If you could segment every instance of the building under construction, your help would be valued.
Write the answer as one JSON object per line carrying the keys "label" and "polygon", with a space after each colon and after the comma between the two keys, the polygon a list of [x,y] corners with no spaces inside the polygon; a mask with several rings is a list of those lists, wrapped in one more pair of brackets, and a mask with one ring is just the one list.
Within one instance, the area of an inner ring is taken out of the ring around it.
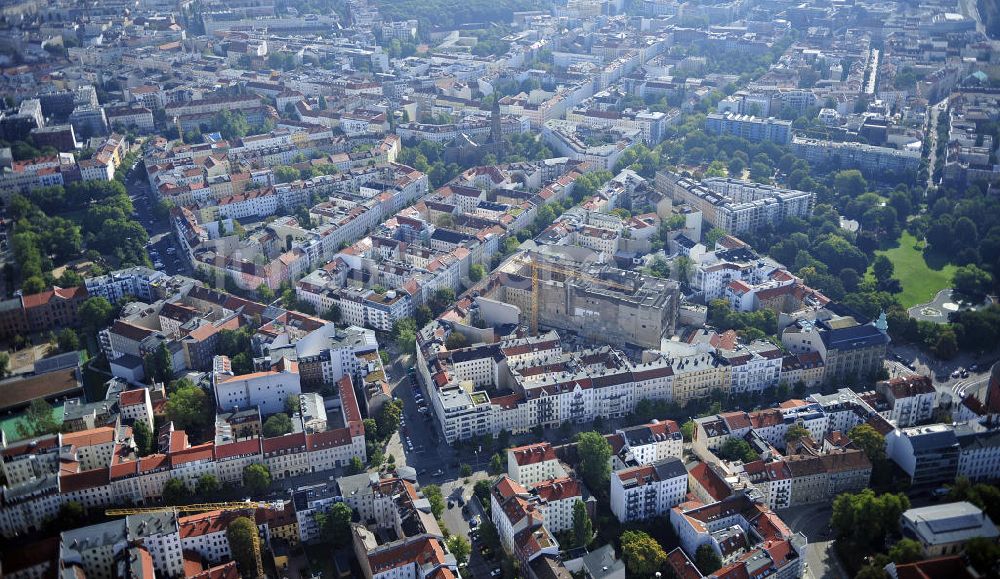
{"label": "building under construction", "polygon": [[644,348],[660,348],[662,338],[673,335],[678,312],[679,288],[675,281],[644,275],[635,271],[622,270],[603,264],[582,263],[574,258],[574,247],[547,246],[541,251],[524,251],[512,257],[493,273],[483,292],[486,297],[516,306],[520,309],[522,322],[529,324],[534,332],[540,326],[574,332],[587,339],[606,344],[628,344]]}

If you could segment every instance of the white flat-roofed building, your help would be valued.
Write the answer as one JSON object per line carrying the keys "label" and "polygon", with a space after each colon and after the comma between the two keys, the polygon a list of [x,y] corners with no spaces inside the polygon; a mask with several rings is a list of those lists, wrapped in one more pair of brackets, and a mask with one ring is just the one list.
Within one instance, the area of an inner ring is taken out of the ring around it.
{"label": "white flat-roofed building", "polygon": [[920,542],[923,548],[924,554],[928,558],[959,554],[964,551],[965,543],[972,538],[981,537],[995,541],[1000,534],[993,522],[982,510],[968,502],[963,501],[906,510],[901,516],[901,526],[903,535]]}
{"label": "white flat-roofed building", "polygon": [[233,375],[225,356],[216,356],[213,365],[213,377],[212,381],[219,410],[229,411],[239,408],[258,406],[263,416],[284,411],[286,398],[290,395],[299,396],[301,389],[297,362],[281,359],[268,371],[255,372],[238,376]]}

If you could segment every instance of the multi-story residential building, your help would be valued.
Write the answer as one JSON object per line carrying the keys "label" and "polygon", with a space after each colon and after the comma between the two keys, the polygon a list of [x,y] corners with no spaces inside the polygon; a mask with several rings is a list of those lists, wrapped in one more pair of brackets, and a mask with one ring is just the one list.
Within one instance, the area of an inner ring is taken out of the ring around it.
{"label": "multi-story residential building", "polygon": [[98,296],[103,297],[113,304],[119,302],[126,296],[133,296],[148,303],[154,300],[154,287],[155,283],[168,277],[165,273],[144,267],[134,267],[128,269],[118,270],[103,276],[89,277],[84,281],[88,296]]}
{"label": "multi-story residential building", "polygon": [[449,553],[442,538],[424,534],[380,545],[375,543],[373,534],[364,532],[362,528],[355,526],[354,547],[355,555],[360,563],[365,579],[393,579],[411,577],[455,577],[457,573],[457,564],[453,555]]}
{"label": "multi-story residential building", "polygon": [[621,112],[590,109],[586,102],[566,113],[566,120],[578,123],[584,126],[601,129],[640,130],[643,140],[648,146],[655,146],[663,140],[666,128],[674,119],[664,112],[642,111],[629,109]]}
{"label": "multi-story residential building", "polygon": [[791,532],[782,520],[767,507],[740,493],[714,503],[704,504],[698,502],[681,504],[670,510],[670,522],[679,537],[680,547],[690,560],[699,547],[707,544],[723,561],[723,571],[737,576],[745,574],[749,576],[751,570],[767,569],[766,574],[783,577],[800,577],[804,569],[803,555],[808,544],[805,536]]}
{"label": "multi-story residential building", "polygon": [[671,420],[655,421],[648,424],[620,429],[614,432],[622,437],[623,443],[622,451],[626,454],[629,460],[633,460],[640,465],[650,464],[673,457],[680,458],[683,454],[683,437],[676,422]]}
{"label": "multi-story residential building", "polygon": [[861,450],[836,450],[824,453],[814,453],[792,454],[784,457],[783,462],[789,474],[790,488],[789,507],[831,500],[839,494],[846,492],[857,492],[869,487],[872,465]]}
{"label": "multi-story residential building", "polygon": [[68,174],[77,170],[77,165],[71,153],[62,153],[56,156],[35,158],[23,161],[12,161],[9,156],[0,167],[0,198],[5,204],[9,203],[11,195],[18,193],[25,194],[37,188],[64,184],[64,173]]}
{"label": "multi-story residential building", "polygon": [[791,121],[777,119],[773,117],[763,118],[745,114],[734,114],[730,112],[710,113],[706,115],[705,124],[706,133],[720,135],[731,135],[743,138],[752,142],[768,141],[783,145],[787,145],[791,141],[792,135],[792,125]]}
{"label": "multi-story residential building", "polygon": [[763,226],[777,226],[789,217],[809,218],[815,203],[815,194],[729,178],[713,178],[704,180],[699,183],[675,173],[658,172],[654,181],[658,189],[678,203],[684,203],[702,212],[704,219],[720,229],[733,234],[752,232]]}
{"label": "multi-story residential building", "polygon": [[144,387],[131,390],[125,390],[119,393],[118,400],[118,406],[122,422],[128,424],[132,424],[137,421],[145,422],[149,427],[152,432],[154,419],[153,410],[149,388]]}
{"label": "multi-story residential building", "polygon": [[133,107],[127,106],[114,106],[105,108],[105,114],[109,125],[117,130],[123,130],[134,129],[140,133],[149,133],[155,130],[154,120],[152,110],[144,106]]}
{"label": "multi-story residential building", "polygon": [[921,157],[920,149],[896,149],[851,142],[842,142],[812,139],[795,136],[791,142],[792,153],[814,164],[819,165],[833,163],[842,168],[856,168],[869,177],[879,179],[889,175],[918,170]]}
{"label": "multi-story residential building", "polygon": [[906,377],[899,377],[876,383],[876,392],[887,400],[891,408],[888,419],[899,427],[908,427],[929,422],[933,419],[934,413],[937,406],[937,391],[934,387],[930,377],[914,375]]}
{"label": "multi-story residential building", "polygon": [[[590,128],[580,123],[565,120],[553,119],[544,122],[542,134],[545,142],[561,155],[577,160],[585,161],[602,170],[613,170],[624,151],[643,143],[643,131],[639,129],[608,128],[604,129]],[[598,144],[592,144],[591,135],[598,135]]]}
{"label": "multi-story residential building", "polygon": [[551,444],[547,442],[542,442],[513,448],[507,449],[507,472],[509,477],[522,486],[529,487],[544,480],[566,477],[566,473],[557,457]]}
{"label": "multi-story residential building", "polygon": [[743,282],[751,287],[773,281],[786,282],[794,280],[775,260],[759,255],[746,247],[738,247],[705,253],[696,265],[691,285],[695,288],[704,292],[706,301],[726,297],[727,291],[734,282]]}
{"label": "multi-story residential building", "polygon": [[529,493],[539,501],[542,506],[545,519],[545,526],[552,532],[562,532],[573,528],[573,511],[575,503],[584,499],[582,483],[578,480],[567,476],[540,481],[530,486]]}
{"label": "multi-story residential building", "polygon": [[560,549],[558,543],[547,526],[544,505],[541,499],[507,476],[501,476],[491,487],[491,516],[496,527],[502,547],[519,562],[522,568],[526,568],[538,557],[556,557]]}
{"label": "multi-story residential building", "polygon": [[760,392],[778,385],[782,370],[782,351],[773,344],[762,340],[757,340],[747,345],[738,345],[732,349],[719,349],[719,356],[728,363],[730,380],[729,391],[734,393],[751,392]]}
{"label": "multi-story residential building", "polygon": [[955,434],[960,448],[960,452],[958,464],[958,476],[964,477],[972,481],[989,483],[1000,480],[1000,429],[988,419],[983,420],[977,419],[964,422],[959,422],[954,425]]}
{"label": "multi-story residential building", "polygon": [[143,457],[136,457],[130,429],[125,427],[103,427],[25,442],[2,449],[3,467],[8,483],[0,492],[0,535],[9,537],[36,529],[57,513],[61,505],[68,501],[77,501],[87,509],[158,501],[168,480],[176,477],[193,489],[200,476],[213,475],[225,484],[242,484],[244,467],[256,463],[266,464],[277,479],[346,467],[354,456],[365,461],[366,453],[363,422],[350,376],[345,376],[337,383],[338,395],[328,401],[330,408],[339,408],[340,417],[335,421],[344,426],[320,432],[302,432],[274,438],[250,437],[236,440],[220,430],[215,441],[191,446],[185,432],[168,429],[161,432],[159,452]]}
{"label": "multi-story residential building", "polygon": [[124,518],[100,524],[64,531],[60,537],[60,560],[71,565],[77,565],[85,572],[87,577],[95,577],[99,579],[113,579],[116,575],[115,557],[127,539],[127,526]]}
{"label": "multi-story residential building", "polygon": [[46,127],[40,127],[31,130],[31,137],[36,147],[46,147],[50,146],[63,153],[73,152],[78,146],[75,133],[72,125],[66,124],[64,125],[54,125]]}
{"label": "multi-story residential building", "polygon": [[650,463],[613,472],[610,479],[610,502],[612,511],[621,522],[649,519],[666,513],[669,509],[682,502],[687,492],[688,473],[681,459],[676,457],[670,457]]}

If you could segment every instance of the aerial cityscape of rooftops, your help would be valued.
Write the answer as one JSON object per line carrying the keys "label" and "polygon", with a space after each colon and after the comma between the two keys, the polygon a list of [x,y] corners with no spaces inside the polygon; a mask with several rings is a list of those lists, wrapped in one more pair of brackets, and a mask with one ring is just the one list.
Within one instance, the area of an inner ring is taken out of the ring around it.
{"label": "aerial cityscape of rooftops", "polygon": [[979,579],[1000,578],[1000,4],[984,0],[3,0],[0,20],[0,577],[16,579],[469,579]]}

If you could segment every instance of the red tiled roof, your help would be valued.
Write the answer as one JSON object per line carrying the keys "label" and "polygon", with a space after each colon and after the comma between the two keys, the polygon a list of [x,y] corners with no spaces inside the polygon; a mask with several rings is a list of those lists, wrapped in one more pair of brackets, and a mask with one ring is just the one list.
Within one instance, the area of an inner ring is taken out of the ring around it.
{"label": "red tiled roof", "polygon": [[782,424],[784,421],[783,416],[778,409],[768,409],[760,411],[754,412],[749,415],[751,423],[754,428],[760,428]]}
{"label": "red tiled roof", "polygon": [[176,466],[187,463],[202,460],[212,460],[214,453],[213,451],[214,445],[211,441],[203,444],[191,447],[183,450],[177,451],[171,453],[171,462],[172,466]]}
{"label": "red tiled roof", "polygon": [[238,456],[261,453],[261,442],[259,438],[248,439],[226,444],[214,445],[214,455],[216,460],[230,458]]}
{"label": "red tiled roof", "polygon": [[751,420],[745,412],[741,411],[737,411],[735,412],[731,412],[719,414],[719,418],[723,420],[731,431],[750,428],[751,426]]}
{"label": "red tiled roof", "polygon": [[146,399],[146,394],[147,390],[143,388],[138,389],[127,390],[120,393],[119,398],[119,406],[128,406],[144,404]]}
{"label": "red tiled roof", "polygon": [[547,501],[554,501],[563,500],[575,497],[582,497],[582,489],[578,480],[567,477],[557,478],[537,483],[533,488],[539,497]]}
{"label": "red tiled roof", "polygon": [[70,444],[79,447],[84,447],[112,443],[115,438],[115,431],[114,427],[101,427],[72,433],[63,434],[62,439],[64,445]]}
{"label": "red tiled roof", "polygon": [[221,532],[225,532],[229,522],[239,516],[238,512],[230,511],[211,511],[209,512],[181,517],[177,520],[181,539],[206,535]]}
{"label": "red tiled roof", "polygon": [[169,466],[169,456],[165,454],[154,454],[139,459],[139,472],[146,472],[162,468],[165,468]]}
{"label": "red tiled roof", "polygon": [[22,304],[25,309],[30,309],[48,304],[54,297],[59,297],[60,299],[69,300],[76,298],[85,299],[88,293],[84,287],[61,288],[57,287],[52,287],[54,289],[34,294],[30,294],[22,297]]}
{"label": "red tiled roof", "polygon": [[444,560],[444,552],[438,540],[429,537],[425,537],[418,540],[404,542],[395,547],[379,550],[368,556],[368,563],[373,573],[377,574],[406,565],[415,563],[419,566],[426,564],[441,564]]}
{"label": "red tiled roof", "polygon": [[557,459],[554,449],[550,443],[546,442],[532,444],[514,448],[511,449],[516,463],[520,466],[524,466],[541,462]]}
{"label": "red tiled roof", "polygon": [[892,393],[894,398],[905,398],[923,394],[929,394],[935,391],[931,378],[927,376],[909,376],[907,377],[899,377],[884,381],[879,384],[887,389]]}
{"label": "red tiled roof", "polygon": [[699,572],[693,562],[687,556],[680,547],[677,547],[668,553],[668,563],[677,579],[702,579],[703,575]]}
{"label": "red tiled roof", "polygon": [[338,381],[338,385],[341,401],[341,406],[345,416],[345,421],[351,430],[360,434],[364,434],[364,429],[362,420],[352,381],[350,375],[348,373]]}
{"label": "red tiled roof", "polygon": [[114,480],[136,474],[138,471],[139,461],[126,461],[111,465],[109,473],[109,479]]}
{"label": "red tiled roof", "polygon": [[728,485],[705,463],[701,463],[689,470],[690,476],[702,486],[708,494],[716,500],[720,501],[730,496],[732,492]]}
{"label": "red tiled roof", "polygon": [[305,450],[306,445],[305,434],[300,432],[300,433],[289,434],[277,437],[263,439],[262,449],[265,454],[275,453],[285,450]]}
{"label": "red tiled roof", "polygon": [[106,467],[70,474],[61,474],[59,481],[60,492],[65,493],[107,485],[109,482],[109,469]]}
{"label": "red tiled roof", "polygon": [[947,556],[906,564],[896,565],[896,579],[936,579],[944,577],[951,579],[971,579],[978,576],[970,573],[964,559],[959,556]]}

